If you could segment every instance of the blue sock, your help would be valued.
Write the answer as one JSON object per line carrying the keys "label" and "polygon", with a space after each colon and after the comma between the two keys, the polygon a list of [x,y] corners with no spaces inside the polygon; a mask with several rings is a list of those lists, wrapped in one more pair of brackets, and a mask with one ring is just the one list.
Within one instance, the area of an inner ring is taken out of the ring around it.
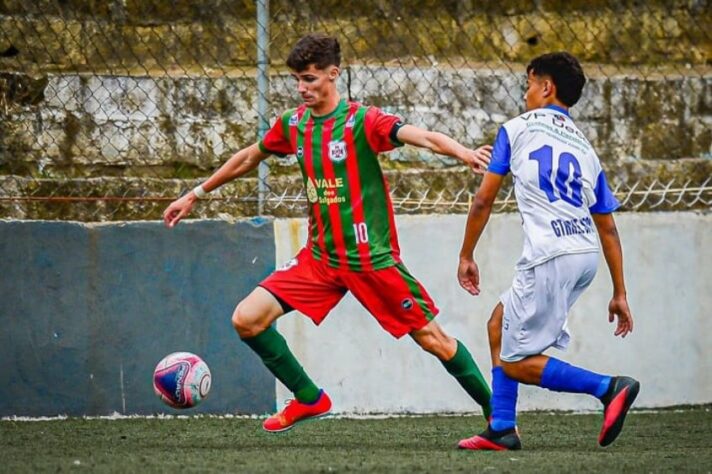
{"label": "blue sock", "polygon": [[516,427],[516,407],[519,383],[506,375],[501,367],[494,367],[492,370],[492,386],[493,392],[491,400],[492,412],[492,419],[490,424],[491,430],[500,431],[510,429]]}
{"label": "blue sock", "polygon": [[542,374],[540,387],[555,391],[575,393],[586,393],[594,396],[600,399],[606,392],[612,377],[595,373],[569,364],[560,360],[554,358],[550,358],[547,363]]}

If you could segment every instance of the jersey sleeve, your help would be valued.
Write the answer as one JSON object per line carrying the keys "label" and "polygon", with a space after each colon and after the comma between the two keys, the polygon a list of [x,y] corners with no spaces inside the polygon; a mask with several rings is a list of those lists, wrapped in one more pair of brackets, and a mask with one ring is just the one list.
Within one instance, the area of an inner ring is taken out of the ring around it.
{"label": "jersey sleeve", "polygon": [[284,128],[285,117],[292,115],[288,112],[281,116],[280,116],[259,142],[258,145],[259,149],[264,153],[272,154],[283,157],[294,152],[288,136],[289,130]]}
{"label": "jersey sleeve", "polygon": [[397,139],[397,131],[404,125],[402,119],[395,115],[386,113],[376,107],[369,107],[365,119],[365,131],[368,142],[373,151],[377,152],[384,152],[405,145]]}
{"label": "jersey sleeve", "polygon": [[496,137],[490,162],[487,171],[504,176],[509,173],[511,166],[511,147],[509,137],[505,127],[503,125],[499,130]]}
{"label": "jersey sleeve", "polygon": [[589,211],[593,214],[605,214],[612,213],[620,207],[620,203],[619,202],[612,192],[608,184],[604,171],[601,169],[598,175],[594,189],[595,203],[589,207]]}

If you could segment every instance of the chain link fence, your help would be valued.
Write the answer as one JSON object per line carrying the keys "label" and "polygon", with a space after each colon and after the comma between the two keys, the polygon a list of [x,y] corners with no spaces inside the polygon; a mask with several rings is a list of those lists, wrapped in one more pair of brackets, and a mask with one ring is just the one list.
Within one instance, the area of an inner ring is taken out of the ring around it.
{"label": "chain link fence", "polygon": [[[315,1],[179,0],[4,0],[0,7],[0,218],[97,221],[157,219],[169,201],[201,182],[235,151],[256,141],[261,116],[273,117],[300,102],[284,62],[293,43],[306,32],[321,31],[336,35],[342,44],[343,63],[339,88],[344,97],[375,105],[403,116],[406,122],[443,132],[472,147],[492,142],[499,124],[522,111],[526,63],[540,53],[566,49],[581,59],[589,79],[580,103],[571,110],[574,118],[596,148],[625,211],[712,209],[712,6],[708,0],[632,1],[486,1],[450,0],[338,2],[334,0]],[[465,213],[480,180],[454,161],[406,146],[382,157],[397,213]],[[269,158],[267,168],[225,186],[207,202],[195,207],[194,216],[215,217],[257,215],[304,216],[306,200],[294,158]],[[258,61],[258,32],[268,32],[268,62]],[[499,196],[498,211],[515,210],[510,187]],[[269,64],[264,88],[258,87],[259,75]]]}

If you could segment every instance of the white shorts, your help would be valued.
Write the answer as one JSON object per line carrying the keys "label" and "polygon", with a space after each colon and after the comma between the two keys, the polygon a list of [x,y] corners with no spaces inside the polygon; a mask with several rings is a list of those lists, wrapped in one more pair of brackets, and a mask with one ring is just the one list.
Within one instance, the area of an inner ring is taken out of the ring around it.
{"label": "white shorts", "polygon": [[500,296],[504,309],[500,360],[507,362],[515,362],[532,355],[540,354],[551,347],[564,350],[568,345],[570,338],[567,328],[567,315],[570,308],[592,281],[596,272],[599,255],[595,253],[569,254],[556,257],[532,268],[518,271],[515,275],[511,288]]}

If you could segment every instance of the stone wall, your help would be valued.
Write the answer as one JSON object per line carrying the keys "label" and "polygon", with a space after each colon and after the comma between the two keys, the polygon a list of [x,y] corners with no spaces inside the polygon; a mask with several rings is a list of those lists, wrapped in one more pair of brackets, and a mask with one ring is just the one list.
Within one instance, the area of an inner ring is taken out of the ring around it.
{"label": "stone wall", "polygon": [[[580,56],[582,60],[610,64],[657,64],[662,63],[709,64],[712,46],[712,10],[708,0],[603,1],[519,0],[494,1],[416,0],[350,2],[346,6],[342,1],[274,0],[270,2],[272,37],[273,63],[281,63],[295,38],[308,31],[323,30],[342,36],[346,58],[386,60],[405,57],[463,57],[473,61],[499,60],[523,62],[545,51],[566,49]],[[27,1],[13,0],[0,4],[0,53],[0,68],[26,71],[71,70],[109,71],[120,74],[130,70],[138,73],[175,67],[182,70],[240,67],[255,64],[255,2],[243,0],[175,1],[103,0]]]}
{"label": "stone wall", "polygon": [[[8,112],[0,126],[0,171],[7,174],[55,177],[123,176],[184,177],[204,175],[239,148],[256,141],[256,99],[254,78],[88,76],[63,74],[46,76],[41,80],[15,75],[5,75],[4,79],[27,84],[25,97],[8,97]],[[607,165],[614,168],[628,160],[663,160],[712,157],[712,72],[702,77],[690,76],[641,77],[632,75],[592,76],[580,104],[571,113]],[[408,122],[447,133],[472,146],[492,141],[500,123],[521,112],[524,75],[518,70],[503,69],[401,68],[350,66],[341,81],[342,94],[366,103],[379,105],[404,117]],[[269,100],[275,113],[296,104],[291,80],[282,75],[275,75]],[[390,154],[391,160],[403,162],[427,162],[434,166],[451,163],[408,147]]]}
{"label": "stone wall", "polygon": [[[701,185],[712,173],[712,9],[708,0],[627,1],[415,0],[349,2],[302,0],[271,0],[270,9],[271,116],[299,102],[283,62],[294,40],[307,31],[324,30],[341,38],[344,61],[340,87],[343,95],[402,115],[410,123],[442,131],[470,145],[492,142],[500,123],[521,111],[525,64],[538,53],[566,49],[581,57],[590,81],[572,114],[596,147],[615,184],[676,180]],[[124,203],[119,211],[108,201],[100,201],[89,214],[83,212],[86,202],[60,201],[63,197],[170,197],[205,176],[237,149],[256,140],[255,2],[246,0],[168,1],[110,0],[8,0],[0,3],[0,217],[29,218],[131,219],[157,217],[164,201]],[[392,173],[418,169],[419,175],[400,173],[413,191],[450,192],[453,174],[432,174],[455,163],[408,147],[392,153],[382,162]],[[271,159],[269,185],[276,195],[296,196],[293,161]],[[231,203],[229,212],[254,212],[254,201]],[[235,185],[241,196],[254,196],[255,180]],[[294,215],[280,208],[274,215]],[[60,199],[49,205],[46,196]]]}

